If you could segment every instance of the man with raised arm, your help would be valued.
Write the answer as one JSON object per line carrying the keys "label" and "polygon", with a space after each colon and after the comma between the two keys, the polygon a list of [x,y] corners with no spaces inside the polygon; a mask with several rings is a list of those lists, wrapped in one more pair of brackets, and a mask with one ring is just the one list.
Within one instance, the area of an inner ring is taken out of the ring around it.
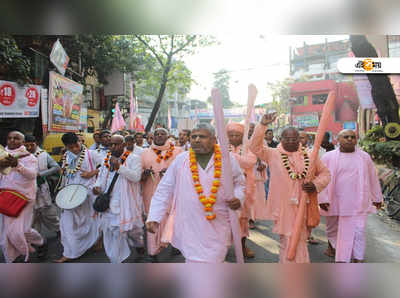
{"label": "man with raised arm", "polygon": [[[287,258],[289,246],[289,242],[293,232],[296,217],[299,207],[300,198],[305,199],[306,193],[319,192],[327,186],[330,180],[330,175],[329,171],[322,163],[319,159],[315,160],[310,160],[310,154],[300,145],[299,134],[296,128],[290,127],[283,130],[281,137],[281,142],[276,149],[264,145],[264,137],[267,126],[275,120],[277,114],[266,114],[257,126],[253,135],[250,141],[249,148],[254,154],[269,165],[271,176],[270,186],[264,219],[273,220],[274,224],[273,232],[280,235],[280,263],[286,263],[290,262]],[[291,262],[300,263],[309,263],[309,257],[307,243],[308,233],[306,219],[304,217],[304,223],[302,227],[300,240],[297,247],[295,259]],[[312,162],[316,164],[316,170],[315,174],[311,176],[311,181],[306,183],[304,179],[308,174]]]}

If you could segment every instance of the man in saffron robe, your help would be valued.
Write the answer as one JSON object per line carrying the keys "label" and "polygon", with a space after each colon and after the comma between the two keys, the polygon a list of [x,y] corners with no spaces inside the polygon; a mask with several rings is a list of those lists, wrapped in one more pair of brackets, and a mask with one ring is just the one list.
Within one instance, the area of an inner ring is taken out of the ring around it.
{"label": "man in saffron robe", "polygon": [[6,189],[18,192],[28,199],[28,203],[22,210],[18,217],[11,217],[6,215],[2,215],[3,222],[0,233],[0,242],[5,259],[7,263],[14,262],[19,256],[24,255],[26,263],[29,258],[29,253],[35,251],[31,245],[42,246],[44,241],[40,234],[31,227],[33,218],[33,209],[35,204],[36,194],[36,179],[38,168],[38,163],[35,157],[27,151],[23,145],[24,139],[24,135],[16,130],[8,134],[7,141],[7,146],[5,149],[10,155],[0,161],[0,171],[11,166],[11,171],[8,175],[0,174],[0,189]]}
{"label": "man in saffron robe", "polygon": [[62,136],[62,140],[67,149],[62,167],[66,186],[70,184],[80,184],[88,188],[88,195],[85,201],[79,206],[73,209],[63,209],[60,218],[60,222],[61,242],[64,248],[62,258],[53,261],[57,263],[63,263],[80,257],[95,244],[99,237],[99,224],[94,212],[92,205],[94,200],[92,189],[99,171],[95,166],[102,163],[95,151],[86,149],[80,142],[76,133],[67,133]]}
{"label": "man in saffron robe", "polygon": [[255,184],[254,167],[257,161],[256,156],[250,152],[244,152],[243,140],[244,130],[244,125],[232,122],[226,126],[228,138],[230,143],[230,150],[238,162],[242,170],[245,174],[246,179],[245,200],[239,218],[241,234],[243,255],[248,258],[254,258],[254,252],[245,245],[246,239],[249,235],[249,221],[251,214],[251,209],[254,202]]}
{"label": "man in saffron robe", "polygon": [[[329,171],[318,158],[315,160],[309,160],[309,154],[304,151],[300,145],[298,130],[292,127],[284,129],[281,136],[281,142],[276,149],[264,145],[264,135],[268,125],[275,120],[277,114],[265,114],[257,127],[250,141],[249,148],[255,155],[268,164],[271,174],[270,189],[263,219],[274,220],[274,225],[273,232],[280,235],[280,263],[286,263],[290,262],[287,258],[289,246],[289,241],[294,229],[295,221],[299,206],[300,198],[305,199],[305,192],[309,193],[322,191],[328,184],[330,180],[330,175]],[[309,257],[307,245],[308,231],[306,223],[306,218],[304,218],[304,224],[301,231],[300,240],[297,247],[295,259],[291,262],[300,263],[309,263]],[[315,163],[315,172],[311,177],[311,181],[306,184],[303,177],[307,176],[310,163]]]}
{"label": "man in saffron robe", "polygon": [[[160,223],[170,209],[171,203],[174,222],[171,244],[181,251],[187,262],[214,263],[224,262],[229,247],[232,243],[232,231],[229,216],[229,208],[236,211],[244,201],[244,177],[236,159],[231,154],[231,160],[233,180],[233,198],[226,196],[226,187],[220,178],[223,174],[223,169],[217,173],[216,169],[217,165],[215,149],[216,140],[214,128],[208,124],[200,123],[191,132],[191,147],[194,153],[186,152],[180,154],[170,166],[157,188],[151,202],[150,211],[146,225],[149,232],[156,232],[160,227]],[[212,192],[216,198],[211,210],[200,201],[199,187],[208,202]],[[194,179],[198,179],[200,186],[195,187]],[[198,175],[193,174],[192,170],[198,170]],[[211,215],[212,220],[205,217]],[[210,213],[216,216],[215,219]],[[215,188],[216,184],[220,186]]]}
{"label": "man in saffron robe", "polygon": [[337,137],[340,144],[339,148],[326,153],[322,158],[322,160],[330,170],[332,175],[332,179],[329,185],[319,196],[319,201],[321,209],[321,214],[326,216],[327,235],[329,242],[329,247],[326,253],[330,256],[334,256],[336,251],[335,262],[362,262],[364,259],[365,245],[365,231],[367,218],[368,214],[376,212],[376,208],[381,208],[382,200],[382,192],[373,162],[368,154],[356,147],[357,141],[355,132],[351,130],[342,130]]}
{"label": "man in saffron robe", "polygon": [[[142,177],[142,194],[145,214],[148,215],[152,197],[162,177],[165,173],[167,169],[178,154],[182,152],[182,149],[173,145],[168,139],[169,135],[168,131],[164,128],[157,128],[154,132],[154,143],[142,152],[141,159],[143,172]],[[153,262],[157,262],[157,256],[163,247],[161,238],[167,218],[165,217],[162,222],[161,227],[156,234],[151,233],[147,233],[147,244],[148,254],[151,258]]]}
{"label": "man in saffron robe", "polygon": [[120,263],[127,259],[131,253],[130,246],[138,248],[143,248],[143,237],[142,200],[140,194],[140,182],[142,171],[140,155],[133,151],[124,151],[125,147],[124,137],[120,135],[115,135],[111,137],[110,150],[111,154],[108,161],[104,161],[92,192],[96,195],[107,192],[116,173],[119,175],[111,192],[110,207],[107,211],[99,215],[103,236],[105,252],[112,263]]}

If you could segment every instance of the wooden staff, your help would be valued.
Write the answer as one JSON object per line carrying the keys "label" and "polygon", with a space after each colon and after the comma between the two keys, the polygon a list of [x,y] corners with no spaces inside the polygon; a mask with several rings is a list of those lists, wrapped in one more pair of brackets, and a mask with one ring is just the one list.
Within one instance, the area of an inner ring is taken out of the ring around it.
{"label": "wooden staff", "polygon": [[[319,215],[320,217],[318,206],[317,193],[313,193],[306,195],[301,195],[299,206],[295,221],[293,232],[290,238],[287,259],[290,261],[294,260],[296,253],[298,242],[299,242],[303,224],[304,224],[304,217],[308,208],[307,221],[307,226],[311,227],[319,224]],[[305,181],[310,182],[311,177],[315,170],[317,156],[323,139],[330,120],[331,114],[334,110],[336,95],[335,91],[331,91],[325,104],[322,113],[314,144],[314,147],[311,156],[311,166]],[[309,207],[307,208],[307,198],[309,201]]]}
{"label": "wooden staff", "polygon": [[[216,128],[222,155],[222,174],[221,181],[224,185],[224,189],[226,192],[226,196],[229,200],[233,199],[233,180],[231,162],[229,153],[228,148],[228,140],[225,127],[223,110],[222,105],[222,99],[220,93],[218,89],[212,89],[212,99],[214,112],[215,124]],[[243,254],[240,236],[240,232],[238,216],[236,212],[229,208],[229,216],[232,233],[234,244],[236,259],[237,263],[244,263]]]}
{"label": "wooden staff", "polygon": [[254,106],[257,94],[257,89],[255,85],[251,83],[248,87],[248,95],[247,110],[247,114],[245,120],[244,128],[243,145],[244,150],[242,151],[247,154],[248,146],[248,141],[249,143],[248,137],[249,127],[251,115],[254,108]]}

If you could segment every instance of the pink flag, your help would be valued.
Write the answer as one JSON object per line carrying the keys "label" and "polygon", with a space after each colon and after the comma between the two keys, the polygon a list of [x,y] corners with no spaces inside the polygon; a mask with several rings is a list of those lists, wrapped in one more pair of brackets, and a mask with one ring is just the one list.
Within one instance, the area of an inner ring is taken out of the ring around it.
{"label": "pink flag", "polygon": [[130,101],[130,114],[129,129],[134,130],[138,127],[135,126],[136,114],[136,108],[134,92],[134,84],[135,83],[131,82],[131,86]]}
{"label": "pink flag", "polygon": [[115,111],[113,121],[112,119],[111,131],[114,132],[120,130],[125,129],[126,125],[121,112],[119,108],[119,104],[117,103],[115,107]]}

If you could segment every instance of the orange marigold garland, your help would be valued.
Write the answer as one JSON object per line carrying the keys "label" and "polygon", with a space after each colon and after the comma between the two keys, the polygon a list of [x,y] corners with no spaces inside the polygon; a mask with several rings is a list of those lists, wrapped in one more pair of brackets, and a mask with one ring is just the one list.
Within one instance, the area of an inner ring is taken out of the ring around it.
{"label": "orange marigold garland", "polygon": [[[109,151],[107,154],[107,155],[104,161],[104,165],[106,166],[108,170],[110,170],[110,166],[109,161],[111,156],[111,152]],[[121,157],[121,164],[125,164],[124,163],[128,157],[131,152],[132,151],[125,151]]]}
{"label": "orange marigold garland", "polygon": [[171,157],[172,157],[174,149],[174,143],[173,145],[171,142],[170,147],[167,151],[163,157],[162,155],[162,151],[157,149],[153,148],[153,151],[156,153],[157,157],[156,161],[159,163],[161,163],[162,160],[167,160]]}
{"label": "orange marigold garland", "polygon": [[211,189],[211,193],[208,198],[204,195],[202,186],[199,179],[199,175],[196,156],[191,147],[190,150],[190,168],[192,173],[192,177],[195,189],[199,197],[199,201],[203,204],[207,219],[212,220],[216,218],[216,214],[213,211],[213,206],[216,202],[217,194],[219,188],[221,184],[220,180],[222,171],[222,158],[221,151],[219,145],[215,145],[214,150],[214,180]]}

